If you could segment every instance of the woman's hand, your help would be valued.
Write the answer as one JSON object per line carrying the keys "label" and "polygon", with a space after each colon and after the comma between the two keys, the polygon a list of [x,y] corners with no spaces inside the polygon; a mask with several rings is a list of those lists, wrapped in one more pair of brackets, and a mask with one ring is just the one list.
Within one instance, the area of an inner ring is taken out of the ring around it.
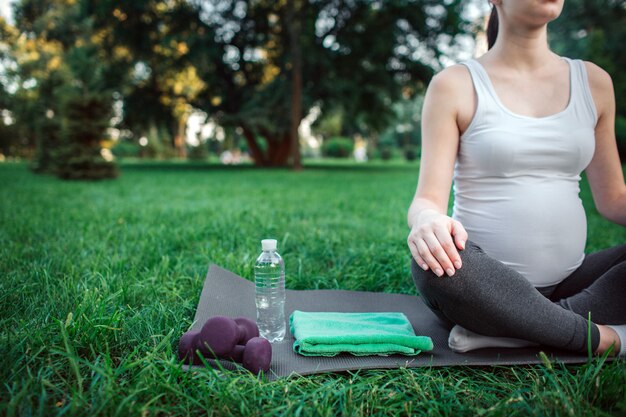
{"label": "woman's hand", "polygon": [[462,268],[462,262],[458,250],[464,250],[468,235],[461,223],[434,210],[425,209],[419,214],[419,221],[412,228],[407,240],[408,245],[412,255],[419,266],[425,270],[431,269],[439,278],[445,273],[449,276],[453,276],[456,270]]}

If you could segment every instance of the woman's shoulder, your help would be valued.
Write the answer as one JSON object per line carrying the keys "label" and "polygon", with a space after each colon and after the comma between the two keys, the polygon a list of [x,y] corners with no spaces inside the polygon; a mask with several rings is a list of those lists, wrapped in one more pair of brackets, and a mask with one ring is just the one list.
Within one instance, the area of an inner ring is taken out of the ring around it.
{"label": "woman's shoulder", "polygon": [[472,80],[471,79],[470,73],[466,65],[461,63],[452,65],[444,69],[435,75],[430,83],[435,83],[435,82],[443,87],[454,87]]}
{"label": "woman's shoulder", "polygon": [[583,61],[586,69],[589,87],[599,115],[601,115],[604,111],[604,110],[613,108],[615,104],[615,100],[613,83],[610,74],[599,66],[589,61]]}
{"label": "woman's shoulder", "polygon": [[588,61],[583,61],[586,70],[589,83],[592,90],[597,90],[600,92],[605,92],[608,90],[613,90],[613,86],[611,77],[608,72],[599,66],[592,62]]}
{"label": "woman's shoulder", "polygon": [[461,64],[457,64],[446,68],[435,75],[428,86],[427,98],[424,104],[436,109],[437,113],[451,115],[454,119],[460,131],[464,131],[470,123],[476,108],[477,103],[475,95],[474,87],[471,76],[467,67]]}
{"label": "woman's shoulder", "polygon": [[466,91],[473,92],[472,80],[468,68],[462,64],[455,64],[444,69],[435,75],[432,79],[429,85],[428,89],[439,94],[457,96]]}

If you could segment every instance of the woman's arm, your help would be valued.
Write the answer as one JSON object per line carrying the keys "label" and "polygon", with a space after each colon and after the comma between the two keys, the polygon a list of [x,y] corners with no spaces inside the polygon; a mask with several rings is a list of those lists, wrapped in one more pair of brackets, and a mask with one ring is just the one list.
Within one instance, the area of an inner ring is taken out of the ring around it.
{"label": "woman's arm", "polygon": [[456,270],[462,266],[458,249],[463,249],[468,236],[461,224],[447,216],[447,209],[455,162],[459,144],[460,130],[468,126],[473,114],[472,101],[476,107],[473,87],[467,68],[460,66],[454,66],[443,71],[433,78],[426,93],[422,114],[422,151],[419,178],[416,192],[408,212],[408,224],[411,229],[407,242],[413,257],[424,270],[430,269],[439,276],[445,274],[452,276]]}
{"label": "woman's arm", "polygon": [[595,137],[596,143],[594,156],[586,171],[597,210],[605,217],[613,222],[626,226],[626,187],[617,149],[615,134],[615,99],[612,81],[608,73],[592,63],[585,62],[592,94],[595,102],[598,115],[598,120],[595,130]]}

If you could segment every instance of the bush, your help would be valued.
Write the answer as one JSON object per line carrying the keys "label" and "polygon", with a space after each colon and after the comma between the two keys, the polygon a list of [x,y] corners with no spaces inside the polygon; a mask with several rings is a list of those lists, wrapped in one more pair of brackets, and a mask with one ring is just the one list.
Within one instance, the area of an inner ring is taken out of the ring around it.
{"label": "bush", "polygon": [[119,158],[130,157],[141,157],[141,149],[140,145],[132,141],[126,140],[119,140],[112,149],[112,154]]}
{"label": "bush", "polygon": [[393,132],[389,133],[389,132],[382,135],[378,144],[379,153],[382,160],[389,160],[393,157],[394,149],[397,145],[394,139]]}
{"label": "bush", "polygon": [[169,157],[166,151],[164,151],[165,147],[157,140],[152,139],[148,139],[147,145],[141,147],[140,155],[142,158],[153,159],[168,159]]}
{"label": "bush", "polygon": [[389,160],[392,158],[393,154],[393,150],[391,146],[381,146],[380,149],[380,156],[382,160]]}
{"label": "bush", "polygon": [[344,137],[334,137],[327,140],[325,140],[322,146],[322,151],[323,155],[327,157],[340,158],[347,158],[351,156],[353,152],[354,145],[351,139]]}
{"label": "bush", "polygon": [[367,154],[368,160],[373,160],[382,158],[381,157],[380,151],[378,148],[370,146],[368,146],[367,150]]}
{"label": "bush", "polygon": [[201,143],[196,146],[191,146],[189,147],[187,156],[189,160],[202,161],[206,160],[209,156],[208,147],[206,143]]}
{"label": "bush", "polygon": [[418,155],[418,150],[417,146],[410,145],[405,147],[404,152],[405,159],[408,161],[413,161],[417,159]]}
{"label": "bush", "polygon": [[118,176],[117,165],[112,161],[105,160],[100,149],[82,146],[81,144],[71,143],[73,144],[66,144],[61,148],[53,153],[56,162],[55,173],[60,179],[77,180],[92,180],[114,178]]}

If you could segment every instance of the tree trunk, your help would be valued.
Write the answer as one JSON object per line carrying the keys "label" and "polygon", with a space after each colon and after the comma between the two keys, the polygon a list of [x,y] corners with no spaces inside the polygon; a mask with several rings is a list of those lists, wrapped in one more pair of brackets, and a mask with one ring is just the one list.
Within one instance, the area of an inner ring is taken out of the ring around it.
{"label": "tree trunk", "polygon": [[187,158],[187,150],[185,144],[187,117],[180,117],[177,122],[176,132],[174,138],[174,146],[177,157],[183,158]]}
{"label": "tree trunk", "polygon": [[261,135],[267,140],[267,149],[265,153],[259,146],[257,142],[255,133],[248,127],[242,127],[244,136],[255,165],[263,167],[267,167],[286,166],[290,155],[291,145],[289,133],[279,134],[275,134],[263,128],[259,128]]}
{"label": "tree trunk", "polygon": [[254,132],[250,128],[242,126],[244,137],[248,146],[250,153],[255,165],[260,166],[268,166],[269,164],[265,155],[258,145]]}
{"label": "tree trunk", "polygon": [[289,133],[286,133],[281,136],[273,140],[273,146],[267,149],[271,152],[270,155],[271,166],[284,166],[286,165],[292,149],[292,143],[290,139]]}
{"label": "tree trunk", "polygon": [[300,40],[301,32],[300,0],[287,0],[287,10],[292,67],[291,74],[291,98],[290,131],[287,139],[290,143],[292,162],[292,168],[297,171],[302,169],[301,161],[298,129],[302,119],[302,61]]}

